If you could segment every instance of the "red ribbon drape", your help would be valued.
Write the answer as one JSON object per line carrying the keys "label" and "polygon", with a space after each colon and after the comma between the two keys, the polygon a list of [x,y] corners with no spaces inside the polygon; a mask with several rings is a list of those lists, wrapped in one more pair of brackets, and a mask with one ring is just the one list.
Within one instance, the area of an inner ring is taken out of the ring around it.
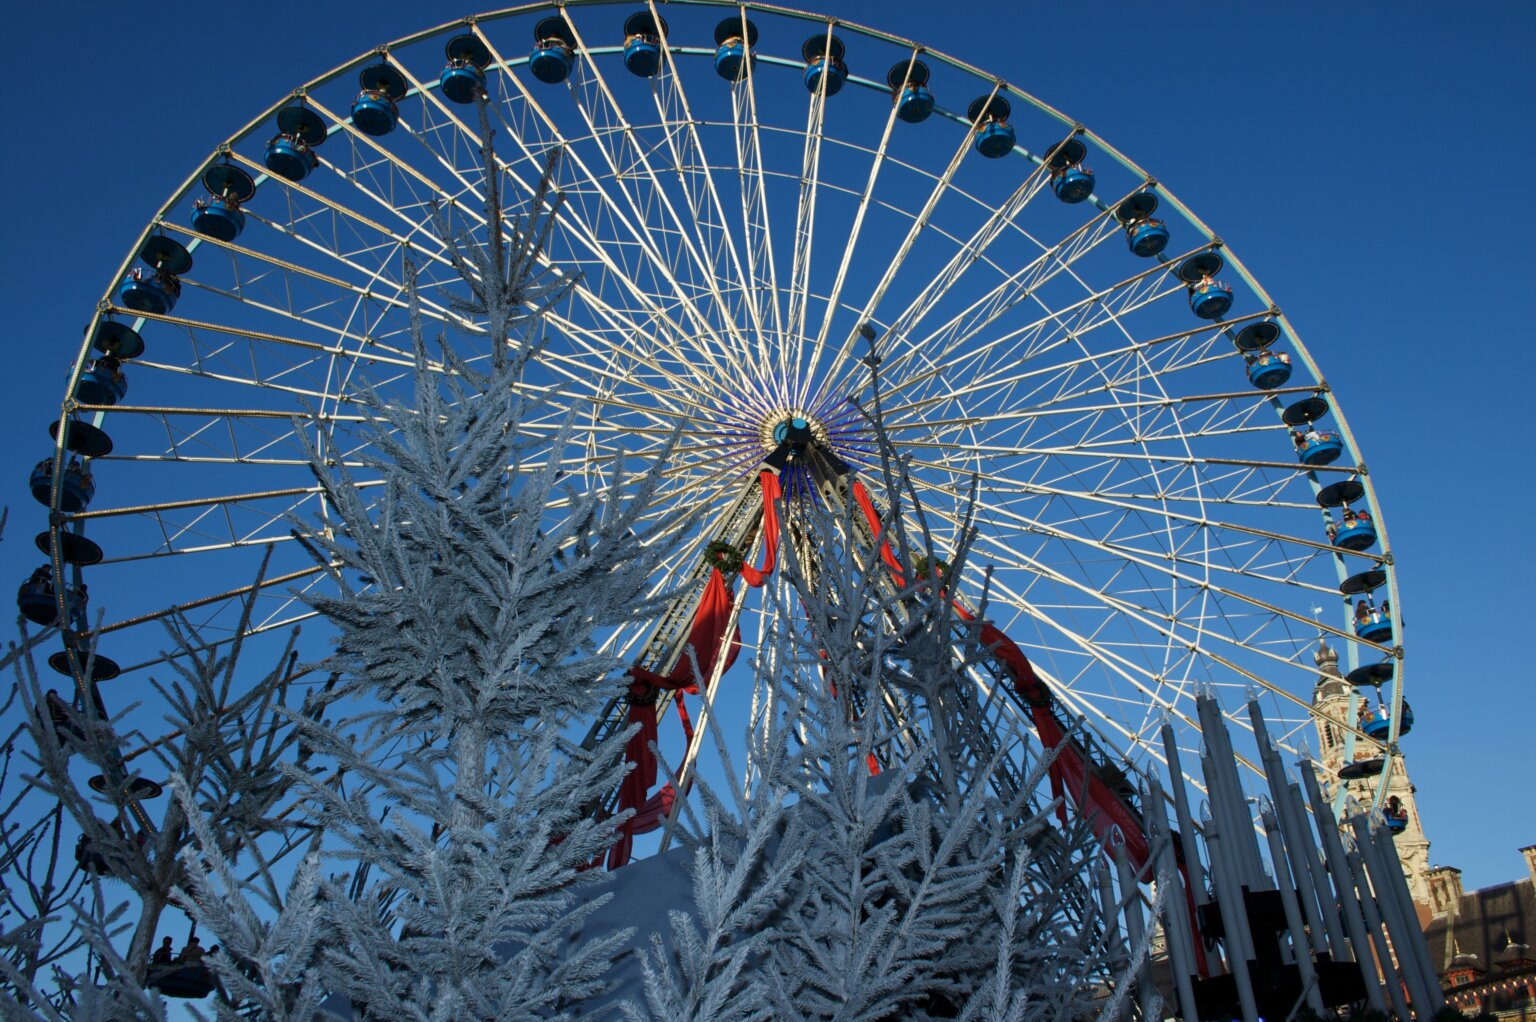
{"label": "red ribbon drape", "polygon": [[764,468],[759,477],[763,508],[761,532],[764,540],[764,563],[762,568],[755,568],[750,565],[742,565],[741,578],[753,588],[760,588],[775,569],[779,536],[779,527],[776,504],[781,495],[778,475]]}
{"label": "red ribbon drape", "polygon": [[[626,744],[625,757],[633,766],[620,787],[618,810],[635,810],[635,815],[619,828],[619,837],[609,854],[608,868],[616,869],[631,860],[634,835],[654,830],[669,812],[675,793],[669,784],[654,796],[647,797],[657,778],[657,763],[652,747],[659,737],[654,695],[657,688],[677,692],[674,702],[690,742],[693,729],[682,700],[683,692],[697,692],[694,661],[703,677],[711,676],[730,617],[733,595],[719,570],[712,570],[700,599],[682,656],[671,672],[663,675],[635,666],[629,672],[632,678],[629,722],[640,726]],[[738,626],[727,649],[724,670],[729,670],[740,650],[740,632]]]}

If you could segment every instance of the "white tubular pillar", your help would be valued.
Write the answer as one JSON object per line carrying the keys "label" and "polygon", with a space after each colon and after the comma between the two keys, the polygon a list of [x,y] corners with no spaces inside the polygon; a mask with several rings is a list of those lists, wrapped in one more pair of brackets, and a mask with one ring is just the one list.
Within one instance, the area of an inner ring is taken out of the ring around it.
{"label": "white tubular pillar", "polygon": [[1385,930],[1377,906],[1376,899],[1371,895],[1363,861],[1358,849],[1351,849],[1346,854],[1353,878],[1353,885],[1359,894],[1359,903],[1376,950],[1382,977],[1377,982],[1386,987],[1397,1017],[1405,1022],[1411,1018],[1396,971],[1393,966],[1393,959]]}
{"label": "white tubular pillar", "polygon": [[1300,765],[1302,780],[1308,790],[1318,828],[1322,838],[1329,873],[1333,880],[1339,906],[1350,937],[1353,958],[1360,967],[1368,1002],[1372,1010],[1385,1013],[1387,1009],[1380,987],[1380,980],[1370,953],[1370,939],[1355,890],[1349,865],[1337,827],[1328,805],[1324,802],[1310,760],[1303,760]]}
{"label": "white tubular pillar", "polygon": [[1199,1022],[1191,978],[1196,970],[1192,930],[1193,923],[1188,914],[1188,902],[1184,896],[1183,882],[1178,870],[1161,786],[1155,776],[1149,775],[1145,803],[1147,807],[1146,817],[1151,833],[1151,843],[1157,854],[1159,888],[1163,891],[1163,917],[1177,993],[1184,1022]]}
{"label": "white tubular pillar", "polygon": [[1320,1015],[1325,1011],[1316,971],[1310,952],[1310,945],[1304,933],[1304,923],[1286,863],[1286,855],[1277,819],[1272,812],[1265,811],[1261,815],[1266,831],[1276,880],[1285,914],[1296,961],[1304,987],[1304,996],[1309,1007]]}

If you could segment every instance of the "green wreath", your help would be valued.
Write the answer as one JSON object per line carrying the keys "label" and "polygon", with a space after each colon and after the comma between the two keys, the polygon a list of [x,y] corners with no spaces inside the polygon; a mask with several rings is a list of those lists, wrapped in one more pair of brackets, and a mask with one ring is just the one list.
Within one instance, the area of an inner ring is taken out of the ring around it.
{"label": "green wreath", "polygon": [[946,580],[950,570],[950,564],[941,558],[935,562],[926,555],[919,555],[914,561],[914,573],[918,579],[926,581],[932,578],[934,568],[936,567],[940,581]]}
{"label": "green wreath", "polygon": [[726,574],[732,574],[739,573],[744,565],[744,556],[733,544],[723,540],[716,540],[709,543],[705,551],[705,559],[708,564]]}

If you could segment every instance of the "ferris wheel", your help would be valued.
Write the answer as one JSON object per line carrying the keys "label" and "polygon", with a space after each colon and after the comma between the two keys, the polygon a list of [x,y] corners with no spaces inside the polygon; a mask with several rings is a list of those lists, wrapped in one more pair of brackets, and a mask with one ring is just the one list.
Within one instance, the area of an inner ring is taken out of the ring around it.
{"label": "ferris wheel", "polygon": [[[653,520],[686,532],[654,581],[658,591],[693,591],[676,612],[680,626],[698,618],[700,566],[749,556],[765,534],[761,512],[740,529],[741,510],[813,500],[833,475],[880,507],[888,501],[869,424],[850,401],[868,396],[870,351],[878,355],[884,430],[910,469],[940,563],[959,541],[974,478],[976,542],[954,591],[977,594],[990,567],[988,626],[1024,659],[1060,719],[1082,718],[1101,760],[1163,773],[1174,749],[1196,763],[1205,730],[1194,695],[1211,690],[1239,730],[1243,703],[1258,693],[1272,737],[1292,751],[1312,738],[1319,638],[1344,652],[1339,671],[1382,705],[1369,720],[1340,722],[1364,760],[1389,758],[1405,728],[1400,613],[1386,532],[1364,462],[1320,370],[1279,308],[1212,231],[1149,174],[1072,118],[962,61],[865,27],[755,4],[534,4],[428,30],[349,60],[266,108],[196,167],[130,249],[81,344],[59,416],[30,487],[54,515],[36,543],[50,561],[21,586],[22,610],[39,623],[69,622],[50,664],[109,704],[163,659],[159,619],[180,610],[213,642],[231,641],[253,592],[252,632],[278,634],[311,615],[302,597],[329,583],[293,535],[295,517],[323,522],[327,511],[293,422],[344,461],[366,432],[369,396],[405,387],[412,369],[406,265],[413,267],[423,317],[473,357],[480,328],[451,302],[460,282],[441,230],[486,234],[485,193],[494,184],[509,216],[530,210],[547,167],[565,200],[545,254],[576,286],[542,320],[549,339],[525,384],[551,396],[551,437],[571,407],[587,409],[562,457],[573,476],[596,474],[616,456],[668,458]],[[1031,725],[1028,700],[986,700],[986,726],[1003,735]],[[739,585],[731,591],[749,648],[771,612]],[[777,465],[770,495],[762,467],[787,444],[817,455]],[[496,178],[484,172],[482,115],[495,138]],[[615,640],[641,658],[652,631]],[[1259,763],[1240,730],[1234,756]]]}

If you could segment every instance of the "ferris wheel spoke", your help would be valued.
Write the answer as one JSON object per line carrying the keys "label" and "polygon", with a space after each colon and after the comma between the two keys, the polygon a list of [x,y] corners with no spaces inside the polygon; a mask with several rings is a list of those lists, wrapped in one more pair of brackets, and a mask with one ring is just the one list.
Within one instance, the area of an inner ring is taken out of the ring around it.
{"label": "ferris wheel spoke", "polygon": [[[905,370],[911,372],[941,370],[961,359],[968,362],[987,355],[994,342],[975,343],[993,324],[1014,309],[1031,294],[1094,252],[1106,241],[1119,233],[1119,225],[1105,212],[1087,221],[1054,246],[1046,247],[1021,269],[1005,275],[1003,279],[920,340],[911,339],[910,330],[891,329],[888,334],[899,341],[906,339],[904,346],[888,355],[887,372],[901,372],[911,360],[921,360],[924,369]],[[1037,181],[1031,196],[1043,188],[1043,181],[1033,174],[1030,180]],[[944,296],[936,293],[929,303],[934,306]],[[972,260],[973,264],[982,254],[979,250]]]}
{"label": "ferris wheel spoke", "polygon": [[[674,320],[614,261],[612,253],[582,216],[580,208],[567,201],[561,217],[562,233],[574,239],[633,297],[638,299],[655,331],[637,331],[636,338],[652,338],[656,343],[672,342],[674,351],[689,349],[689,332]],[[646,240],[614,204],[609,191],[565,140],[515,75],[505,74],[505,78],[517,87],[524,102],[552,132],[552,144],[563,146],[567,158],[561,164],[575,167],[581,173],[584,184],[628,231],[631,241],[649,252]],[[427,90],[408,68],[397,62],[396,66],[422,97],[461,138],[478,146],[479,137],[431,90]],[[542,173],[544,160],[527,146],[523,133],[502,117],[501,121],[521,151],[522,157],[536,173]],[[511,171],[511,166],[498,154],[496,161],[498,170],[505,173],[531,197],[535,194],[535,185]],[[480,190],[469,183],[453,165],[439,156],[439,160],[455,173],[477,199],[485,199]],[[693,309],[683,294],[677,296],[685,309]],[[652,268],[665,272],[658,262]],[[705,358],[710,353],[696,348]]]}
{"label": "ferris wheel spoke", "polygon": [[[800,171],[794,234],[791,249],[790,281],[785,329],[778,342],[787,350],[795,352],[791,359],[795,368],[794,378],[787,382],[797,407],[805,407],[815,371],[815,359],[807,359],[802,341],[805,331],[814,245],[824,119],[826,114],[827,92],[830,75],[821,74],[807,104],[806,127],[802,138]],[[830,48],[834,24],[829,22],[823,44]],[[886,126],[887,135],[894,116],[894,107]]]}
{"label": "ferris wheel spoke", "polygon": [[[823,381],[815,395],[804,399],[801,405],[811,407],[821,404],[831,390],[832,370],[822,368],[822,360],[834,318],[839,308],[843,292],[868,216],[881,171],[886,164],[890,140],[897,118],[896,104],[892,103],[880,140],[874,153],[863,189],[858,196],[851,227],[824,308],[824,312],[808,362],[810,368],[805,375],[807,380],[818,375]],[[921,51],[915,49],[909,58],[906,75],[910,76],[912,67]]]}
{"label": "ferris wheel spoke", "polygon": [[[967,272],[978,263],[1005,229],[1016,226],[1017,219],[1046,186],[1048,179],[1043,164],[1034,167],[1014,189],[1005,201],[990,211],[985,221],[961,245],[939,271],[891,321],[887,334],[896,339],[907,339]],[[899,369],[901,362],[913,357],[928,357],[924,345],[910,345],[894,358],[892,369]],[[932,364],[944,365],[946,352],[936,352]],[[828,369],[829,376],[840,372],[844,367],[835,365]],[[1036,259],[1036,265],[1047,265],[1043,256]]]}
{"label": "ferris wheel spoke", "polygon": [[775,340],[785,336],[768,204],[767,181],[763,160],[756,91],[756,62],[747,59],[743,76],[731,86],[732,129],[735,145],[738,187],[741,204],[743,247],[749,286],[742,299],[749,308],[764,359],[782,379],[789,379],[790,367],[785,360],[785,346]]}
{"label": "ferris wheel spoke", "polygon": [[[721,332],[735,341],[735,320],[719,292],[713,267],[704,259],[651,164],[648,144],[639,138],[594,61],[585,61],[590,88],[572,87],[578,111],[588,129],[590,142],[596,147],[608,169],[610,186],[604,187],[572,147],[570,157],[602,191],[605,202],[630,229],[632,236],[680,303],[690,322],[694,351],[725,379],[732,379],[742,390],[751,390],[751,378],[738,374],[743,363],[738,359],[726,361],[699,339],[720,337]],[[693,287],[708,290],[719,312],[719,324],[711,325],[690,297],[688,289],[676,274],[680,263],[691,267]],[[650,185],[651,204],[642,204],[626,185],[626,179],[641,175]],[[658,236],[676,238],[675,258],[667,258],[656,240]],[[567,14],[565,21],[583,52],[587,51],[574,20]],[[552,120],[545,119],[553,138],[566,143]],[[518,85],[531,109],[540,110],[520,81]],[[654,223],[647,213],[647,205],[666,214]],[[481,36],[497,61],[503,60],[482,32]],[[616,151],[610,140],[621,140],[628,152]],[[615,192],[622,197],[628,213],[611,197]]]}
{"label": "ferris wheel spoke", "polygon": [[[710,266],[718,266],[723,255],[724,267],[709,274],[710,283],[720,316],[740,357],[755,367],[759,380],[772,379],[772,367],[760,342],[764,328],[752,293],[750,280],[716,184],[715,176],[698,130],[700,122],[694,115],[682,84],[683,73],[663,29],[662,44],[666,71],[658,77],[653,97],[660,122],[670,127],[663,131],[679,188],[689,198],[693,226],[701,251],[714,253]],[[739,292],[741,307],[747,314],[746,330],[760,341],[755,345],[743,334],[739,315],[729,307],[719,289],[722,280]],[[652,0],[646,3],[659,29],[665,24]]]}
{"label": "ferris wheel spoke", "polygon": [[[933,213],[939,202],[949,189],[958,170],[970,150],[971,139],[968,132],[951,157],[942,174],[937,177],[921,209],[913,219],[907,233],[891,258],[861,309],[857,322],[861,325],[876,318],[876,314],[893,282],[915,246],[919,236],[930,223]],[[824,376],[829,379],[839,376],[848,361],[860,335],[857,325],[847,336],[828,364]],[[1001,83],[994,83],[989,99],[996,96]]]}
{"label": "ferris wheel spoke", "polygon": [[[1095,330],[1107,326],[1123,330],[1119,317],[1184,290],[1182,284],[1160,290],[1147,284],[1158,271],[1148,271],[1100,293],[1006,333],[963,358],[897,379],[886,388],[892,396],[946,374],[971,381],[960,393],[975,393],[992,384],[1007,385],[1026,379],[1060,374],[1063,370],[1085,366],[1096,367],[1103,359],[1129,356],[1206,333],[1215,336],[1235,322],[1204,323],[1191,329],[1140,342],[1132,340],[1105,353],[1094,353],[1057,363],[1038,364],[1053,350],[1072,344],[1082,345],[1084,339]],[[1103,301],[1106,296],[1118,297],[1120,308],[1111,310],[1113,302]],[[888,373],[904,367],[895,364],[887,369]]]}
{"label": "ferris wheel spoke", "polygon": [[[1174,608],[1160,609],[1141,605],[1080,581],[1007,542],[996,532],[980,531],[976,545],[989,551],[1001,565],[1015,567],[1065,587],[1142,627],[1151,627],[1160,635],[1213,659],[1220,658],[1201,644],[1202,636],[1238,647],[1291,668],[1301,668],[1294,660],[1274,654],[1237,636],[1205,628],[1201,617],[1191,626],[1189,616]],[[1170,585],[1182,586],[1199,598],[1227,598],[1268,615],[1271,620],[1287,620],[1343,640],[1372,646],[1386,652],[1390,650],[1333,627],[1253,597],[1180,572],[1141,555],[1106,548],[1103,543],[1081,536],[1067,536],[1059,530],[1050,530],[1056,535],[1046,535],[1023,515],[988,504],[977,520],[1001,526],[1016,536],[1019,530],[1045,539],[1066,539],[1071,547],[1110,553],[1127,566],[1168,578]],[[1305,709],[1311,706],[1272,682],[1228,660],[1218,660],[1246,679]],[[953,499],[955,492],[914,476],[917,488]],[[942,507],[931,507],[927,510],[960,525],[960,517]],[[1006,590],[1011,602],[1026,599],[1023,595]]]}
{"label": "ferris wheel spoke", "polygon": [[[1249,544],[1260,539],[1264,546],[1279,544],[1305,552],[1305,559],[1334,555],[1337,549],[1328,544],[1232,522],[1182,514],[1165,508],[1138,504],[1086,490],[1073,490],[1032,482],[1023,482],[987,473],[975,473],[984,485],[988,496],[1004,502],[1013,497],[1052,497],[1064,503],[1063,519],[1081,524],[1108,513],[1131,515],[1154,514],[1166,523],[1174,523],[1190,531],[1186,543],[1198,537],[1233,535],[1235,544]],[[1294,571],[1288,576],[1264,575],[1238,564],[1224,565],[1211,560],[1188,557],[1179,550],[1160,547],[1154,550],[1125,545],[1121,542],[1101,541],[1106,552],[1165,558],[1177,563],[1248,577],[1276,584],[1300,587],[1309,591],[1337,596],[1336,588],[1297,579]],[[974,474],[962,466],[949,463],[913,459],[912,467],[958,477],[957,484],[930,484],[956,501],[962,497],[958,485]],[[1069,540],[1079,539],[1046,519],[1019,514],[1029,532]],[[1079,506],[1084,503],[1095,505],[1097,512]],[[1166,535],[1150,532],[1146,536],[1166,539]],[[1230,549],[1219,544],[1216,550]]]}

